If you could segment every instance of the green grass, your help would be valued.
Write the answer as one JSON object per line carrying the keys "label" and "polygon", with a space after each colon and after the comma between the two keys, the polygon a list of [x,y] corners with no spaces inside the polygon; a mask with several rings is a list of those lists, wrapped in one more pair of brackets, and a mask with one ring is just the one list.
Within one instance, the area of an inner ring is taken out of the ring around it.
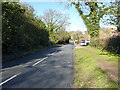
{"label": "green grass", "polygon": [[80,46],[80,44],[79,43],[75,43],[75,45]]}
{"label": "green grass", "polygon": [[119,56],[117,55],[111,54],[108,52],[102,51],[99,49],[94,48],[89,46],[85,47],[87,49],[90,51],[92,51],[92,53],[95,53],[93,54],[98,55],[94,57],[99,58],[100,58],[108,61],[112,63],[118,63],[118,60]]}
{"label": "green grass", "polygon": [[117,61],[116,57],[111,56],[110,58],[108,55],[100,55],[100,53],[103,53],[99,50],[94,48],[87,46],[89,47],[85,47],[80,49],[75,49],[74,53],[75,63],[75,74],[74,87],[77,88],[116,88],[118,87],[116,83],[112,81],[109,81],[108,77],[110,76],[104,72],[100,67],[97,67],[97,63],[96,60],[100,58],[102,58],[100,59],[104,58],[104,60],[110,61],[111,63],[111,61],[115,63],[117,63]]}

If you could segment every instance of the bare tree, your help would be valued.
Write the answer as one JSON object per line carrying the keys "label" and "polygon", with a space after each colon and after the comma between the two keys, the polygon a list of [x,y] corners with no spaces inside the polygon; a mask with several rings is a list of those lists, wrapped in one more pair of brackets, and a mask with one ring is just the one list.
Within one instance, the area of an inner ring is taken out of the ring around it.
{"label": "bare tree", "polygon": [[45,23],[47,28],[50,33],[62,30],[66,28],[66,26],[70,24],[68,21],[69,17],[63,14],[51,9],[49,9],[45,11],[43,16],[41,16],[42,21]]}

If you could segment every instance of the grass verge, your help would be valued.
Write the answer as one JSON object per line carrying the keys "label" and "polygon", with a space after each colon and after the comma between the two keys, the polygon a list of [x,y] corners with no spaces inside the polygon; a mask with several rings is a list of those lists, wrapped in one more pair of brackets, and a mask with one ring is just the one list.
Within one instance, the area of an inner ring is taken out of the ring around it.
{"label": "grass verge", "polygon": [[97,65],[97,60],[100,59],[104,59],[104,60],[112,62],[117,63],[118,60],[117,59],[114,55],[114,58],[112,55],[111,57],[107,55],[102,55],[99,53],[103,53],[99,50],[94,48],[88,46],[88,47],[81,48],[79,49],[75,49],[74,53],[75,63],[74,67],[75,69],[75,74],[74,87],[77,88],[118,88],[118,86],[116,82],[109,80],[109,76],[111,75],[108,74],[99,67]]}

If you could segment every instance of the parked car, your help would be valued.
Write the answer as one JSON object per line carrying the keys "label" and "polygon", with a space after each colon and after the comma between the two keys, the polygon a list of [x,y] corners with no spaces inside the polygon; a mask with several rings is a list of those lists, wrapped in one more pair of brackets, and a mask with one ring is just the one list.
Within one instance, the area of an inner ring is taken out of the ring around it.
{"label": "parked car", "polygon": [[81,41],[80,44],[82,46],[86,46],[88,44],[84,41]]}
{"label": "parked car", "polygon": [[80,44],[82,46],[86,46],[90,44],[90,40],[84,40],[86,41],[81,41]]}
{"label": "parked car", "polygon": [[85,41],[88,46],[90,44],[90,40],[87,40]]}

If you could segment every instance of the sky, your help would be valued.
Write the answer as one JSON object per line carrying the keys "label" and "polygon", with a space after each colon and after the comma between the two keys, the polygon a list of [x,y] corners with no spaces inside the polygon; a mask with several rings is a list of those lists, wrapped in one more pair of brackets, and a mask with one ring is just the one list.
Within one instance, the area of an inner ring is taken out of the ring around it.
{"label": "sky", "polygon": [[[49,2],[45,0],[47,2],[29,2],[24,0],[20,0],[20,2],[24,4],[28,4],[32,6],[35,10],[35,14],[38,16],[42,16],[44,12],[48,9],[52,9],[58,11],[56,12],[60,12],[69,16],[69,21],[71,24],[65,29],[68,31],[79,31],[83,32],[87,30],[87,29],[82,19],[79,15],[76,9],[74,8],[76,7],[71,6],[73,7],[66,8],[66,5],[68,5],[68,2],[60,2],[62,3],[58,2]],[[104,27],[104,26],[101,22],[100,25]]]}

